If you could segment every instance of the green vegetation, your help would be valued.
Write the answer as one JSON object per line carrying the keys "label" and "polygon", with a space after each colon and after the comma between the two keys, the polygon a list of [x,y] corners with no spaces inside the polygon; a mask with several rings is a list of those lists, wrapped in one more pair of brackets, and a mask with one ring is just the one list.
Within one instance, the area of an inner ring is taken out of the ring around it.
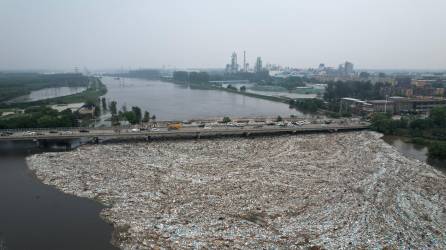
{"label": "green vegetation", "polygon": [[109,75],[109,76],[118,77],[139,78],[144,79],[155,80],[160,79],[160,74],[159,70],[153,69],[142,69],[138,70],[133,70],[126,73],[110,74]]}
{"label": "green vegetation", "polygon": [[401,118],[400,120],[393,120],[390,115],[382,113],[374,114],[372,118],[372,128],[377,131],[381,132],[385,134],[403,136],[412,138],[412,142],[426,145],[429,149],[429,156],[442,157],[442,158],[446,157],[446,108],[434,108],[431,112],[428,118],[422,119],[414,117]]}
{"label": "green vegetation", "polygon": [[117,103],[116,101],[112,101],[110,102],[110,106],[109,108],[112,115],[117,115]]}
{"label": "green vegetation", "polygon": [[231,119],[228,117],[224,117],[222,121],[223,123],[227,123],[231,122]]}
{"label": "green vegetation", "polygon": [[275,86],[280,87],[283,89],[290,91],[294,90],[297,87],[302,87],[306,86],[304,82],[303,78],[297,77],[277,78],[271,78],[271,77],[267,79],[259,82],[259,85]]}
{"label": "green vegetation", "polygon": [[88,88],[84,91],[76,94],[59,97],[37,101],[31,102],[11,104],[6,104],[0,105],[0,108],[25,108],[35,106],[50,105],[59,104],[80,103],[85,102],[83,103],[91,102],[95,103],[100,96],[104,95],[107,91],[106,86],[97,78],[92,77],[88,78],[89,82]]}
{"label": "green vegetation", "polygon": [[69,109],[59,112],[56,110],[44,106],[42,107],[35,107],[26,109],[24,114],[18,114],[11,116],[5,117],[0,119],[0,129],[32,128],[40,128],[63,127],[74,127],[79,125],[78,120],[79,117],[77,113],[73,113]]}
{"label": "green vegetation", "polygon": [[209,73],[205,72],[193,72],[179,71],[175,71],[173,74],[173,80],[178,83],[183,83],[202,84],[208,84],[210,79]]}
{"label": "green vegetation", "polygon": [[13,98],[29,94],[32,91],[46,88],[55,87],[87,87],[89,83],[89,78],[80,74],[48,74],[26,73],[0,73],[0,103],[13,99]]}
{"label": "green vegetation", "polygon": [[347,97],[355,98],[364,100],[379,99],[383,99],[390,94],[391,90],[391,84],[387,83],[380,83],[372,84],[371,82],[355,81],[346,81],[344,82],[338,81],[336,82],[328,82],[326,90],[324,94],[324,99],[329,102],[336,103],[342,98]]}
{"label": "green vegetation", "polygon": [[302,111],[307,112],[315,113],[316,112],[320,109],[324,108],[324,106],[325,106],[323,101],[319,99],[298,99],[294,100],[290,100],[289,104],[291,108],[296,108]]}

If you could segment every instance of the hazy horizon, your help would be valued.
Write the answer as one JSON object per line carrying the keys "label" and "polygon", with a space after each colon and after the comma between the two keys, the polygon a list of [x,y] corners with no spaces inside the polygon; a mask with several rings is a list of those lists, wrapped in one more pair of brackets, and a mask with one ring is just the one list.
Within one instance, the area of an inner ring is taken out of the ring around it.
{"label": "hazy horizon", "polygon": [[446,8],[446,2],[439,0],[402,0],[384,1],[347,0],[331,1],[327,0],[305,1],[298,0],[266,1],[253,0],[239,1],[232,0],[222,1],[190,0],[146,1],[90,0],[68,1],[46,0],[35,1],[17,0],[0,0],[0,70],[71,70],[75,67],[92,69],[117,69],[160,68],[164,66],[172,68],[223,68],[229,62],[232,52],[238,52],[240,65],[243,59],[243,51],[247,51],[247,60],[252,66],[256,57],[261,56],[264,62],[299,68],[317,67],[320,62],[333,67],[347,60],[353,62],[356,68],[367,69],[395,69],[446,70],[446,32],[442,32],[441,24],[446,22],[443,12]]}

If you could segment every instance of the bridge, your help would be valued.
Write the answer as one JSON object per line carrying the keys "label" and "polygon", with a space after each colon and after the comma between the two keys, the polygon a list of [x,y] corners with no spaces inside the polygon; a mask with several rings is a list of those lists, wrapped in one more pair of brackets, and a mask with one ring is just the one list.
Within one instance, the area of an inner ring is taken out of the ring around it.
{"label": "bridge", "polygon": [[95,141],[106,139],[128,139],[183,138],[194,138],[224,136],[242,136],[261,135],[284,134],[311,133],[323,133],[362,130],[369,129],[369,123],[341,124],[333,123],[335,124],[309,124],[288,126],[280,125],[242,125],[234,126],[220,125],[212,127],[188,126],[186,125],[180,129],[170,130],[166,127],[154,128],[93,128],[79,128],[39,129],[35,129],[28,131],[10,130],[1,132],[0,141],[23,141],[27,140],[42,141],[50,140],[55,141],[68,140],[86,138]]}
{"label": "bridge", "polygon": [[209,81],[209,83],[226,84],[246,84],[251,82],[248,80],[221,80],[219,81]]}

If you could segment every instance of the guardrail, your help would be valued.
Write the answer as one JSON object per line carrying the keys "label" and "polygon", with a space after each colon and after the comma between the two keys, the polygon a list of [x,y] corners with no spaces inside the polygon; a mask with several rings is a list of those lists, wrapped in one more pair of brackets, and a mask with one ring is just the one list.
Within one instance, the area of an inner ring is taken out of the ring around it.
{"label": "guardrail", "polygon": [[[369,125],[360,125],[338,126],[333,125],[329,126],[325,126],[318,124],[317,125],[313,124],[305,127],[271,127],[253,128],[239,127],[217,128],[210,129],[196,128],[191,128],[175,130],[169,130],[155,131],[151,130],[135,131],[128,131],[129,127],[122,129],[125,131],[118,131],[112,128],[102,129],[97,129],[84,134],[80,132],[64,134],[63,133],[34,135],[25,135],[23,134],[0,137],[0,141],[37,140],[57,140],[83,138],[106,137],[141,137],[152,136],[156,137],[169,136],[176,136],[201,135],[224,135],[257,134],[282,133],[291,132],[295,133],[300,132],[330,132],[350,130],[356,130],[367,129]],[[48,130],[39,130],[42,131],[50,131]]]}

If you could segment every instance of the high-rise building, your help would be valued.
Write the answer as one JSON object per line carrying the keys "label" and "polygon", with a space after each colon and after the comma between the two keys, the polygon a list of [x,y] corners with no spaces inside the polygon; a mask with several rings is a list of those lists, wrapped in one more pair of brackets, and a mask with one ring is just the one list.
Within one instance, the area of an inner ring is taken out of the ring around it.
{"label": "high-rise building", "polygon": [[231,60],[230,64],[227,64],[226,67],[226,72],[230,74],[233,74],[238,72],[239,70],[239,66],[237,62],[237,56],[236,52],[232,52],[234,53],[231,56]]}
{"label": "high-rise building", "polygon": [[238,66],[239,68],[237,61],[237,56],[236,52],[233,52],[232,56],[231,57],[231,73],[235,73],[238,72]]}
{"label": "high-rise building", "polygon": [[321,71],[325,69],[325,65],[326,64],[322,63],[320,64],[319,65],[318,70]]}
{"label": "high-rise building", "polygon": [[255,71],[256,73],[264,71],[263,70],[262,61],[261,57],[257,57],[257,59],[255,65]]}
{"label": "high-rise building", "polygon": [[352,75],[354,72],[354,67],[353,63],[346,61],[344,65],[345,76],[346,75]]}

